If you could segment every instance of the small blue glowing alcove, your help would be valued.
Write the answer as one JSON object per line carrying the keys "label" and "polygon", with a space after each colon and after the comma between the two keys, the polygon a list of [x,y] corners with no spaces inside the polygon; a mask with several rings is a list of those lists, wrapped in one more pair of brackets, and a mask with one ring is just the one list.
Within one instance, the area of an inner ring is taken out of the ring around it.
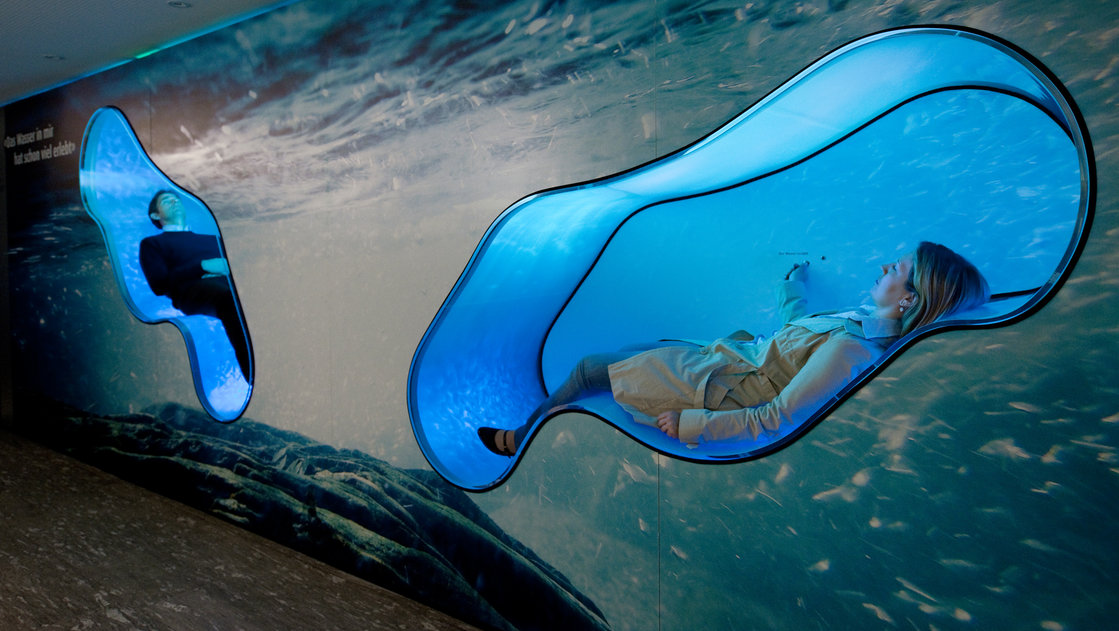
{"label": "small blue glowing alcove", "polygon": [[592,396],[562,410],[591,413],[660,453],[697,462],[743,461],[771,453],[801,436],[894,357],[923,336],[954,328],[1006,325],[1041,307],[1068,275],[1086,237],[1094,201],[1094,164],[1084,124],[1063,87],[1037,62],[1015,47],[980,32],[941,27],[911,27],[878,33],[850,43],[821,58],[724,126],[676,153],[615,176],[531,195],[510,206],[490,227],[417,348],[409,377],[409,413],[417,440],[432,466],[449,481],[470,491],[492,488],[509,475],[548,415],[538,420],[513,459],[489,453],[474,434],[480,425],[514,429],[563,380],[581,356],[664,338],[712,340],[739,329],[767,335],[780,326],[773,287],[795,261],[810,260],[809,312],[851,306],[864,301],[883,264],[913,249],[923,240],[942,243],[963,254],[984,272],[994,295],[988,304],[910,333],[817,409],[794,411],[792,422],[757,439],[711,442],[689,447],[631,419],[608,395]]}
{"label": "small blue glowing alcove", "polygon": [[[167,235],[149,217],[149,204],[158,191],[171,191],[177,196],[189,237],[204,244],[207,255],[225,259],[225,249],[214,215],[202,201],[174,183],[148,157],[123,112],[109,106],[96,111],[88,123],[81,146],[79,180],[83,204],[102,232],[116,279],[128,309],[144,323],[172,322],[181,332],[186,343],[196,393],[205,410],[218,421],[232,421],[241,416],[250,401],[253,379],[251,343],[231,274],[207,274],[207,293],[194,292],[200,297],[175,299],[190,314],[176,307],[167,295],[156,295],[141,264],[141,242],[150,237],[157,238]],[[196,313],[194,305],[202,301],[221,302],[220,317]],[[201,277],[203,272],[191,273],[193,277]]]}

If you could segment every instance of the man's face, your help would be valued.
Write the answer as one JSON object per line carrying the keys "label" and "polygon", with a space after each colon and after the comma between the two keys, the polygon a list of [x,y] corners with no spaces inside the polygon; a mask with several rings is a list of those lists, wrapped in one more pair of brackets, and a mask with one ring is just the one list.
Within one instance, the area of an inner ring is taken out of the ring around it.
{"label": "man's face", "polygon": [[167,193],[160,196],[156,202],[156,212],[153,216],[165,227],[171,225],[182,225],[185,219],[184,212],[180,199],[175,195]]}

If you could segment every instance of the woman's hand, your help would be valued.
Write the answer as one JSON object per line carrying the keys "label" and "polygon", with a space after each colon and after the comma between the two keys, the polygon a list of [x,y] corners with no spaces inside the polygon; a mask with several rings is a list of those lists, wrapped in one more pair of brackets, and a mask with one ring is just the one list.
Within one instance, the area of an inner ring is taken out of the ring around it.
{"label": "woman's hand", "polygon": [[657,418],[657,427],[669,437],[675,439],[679,439],[679,426],[680,416],[679,412],[671,411],[660,413]]}

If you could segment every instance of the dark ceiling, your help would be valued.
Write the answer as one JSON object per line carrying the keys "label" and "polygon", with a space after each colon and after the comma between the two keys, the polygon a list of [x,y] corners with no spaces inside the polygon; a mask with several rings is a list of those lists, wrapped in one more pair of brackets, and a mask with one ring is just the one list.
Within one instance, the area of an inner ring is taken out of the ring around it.
{"label": "dark ceiling", "polygon": [[81,0],[1,0],[0,5],[0,57],[3,61],[3,71],[0,75],[0,106],[124,62],[157,48],[188,39],[285,4],[292,0]]}

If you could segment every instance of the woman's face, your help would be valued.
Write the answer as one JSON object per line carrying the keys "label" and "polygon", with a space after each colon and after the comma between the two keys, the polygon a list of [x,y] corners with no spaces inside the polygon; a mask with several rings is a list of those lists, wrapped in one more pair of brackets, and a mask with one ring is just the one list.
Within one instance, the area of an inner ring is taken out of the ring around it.
{"label": "woman's face", "polygon": [[913,264],[913,254],[907,254],[891,264],[882,265],[882,275],[871,289],[871,295],[877,307],[888,307],[895,308],[913,298],[911,291],[907,289],[907,283]]}

